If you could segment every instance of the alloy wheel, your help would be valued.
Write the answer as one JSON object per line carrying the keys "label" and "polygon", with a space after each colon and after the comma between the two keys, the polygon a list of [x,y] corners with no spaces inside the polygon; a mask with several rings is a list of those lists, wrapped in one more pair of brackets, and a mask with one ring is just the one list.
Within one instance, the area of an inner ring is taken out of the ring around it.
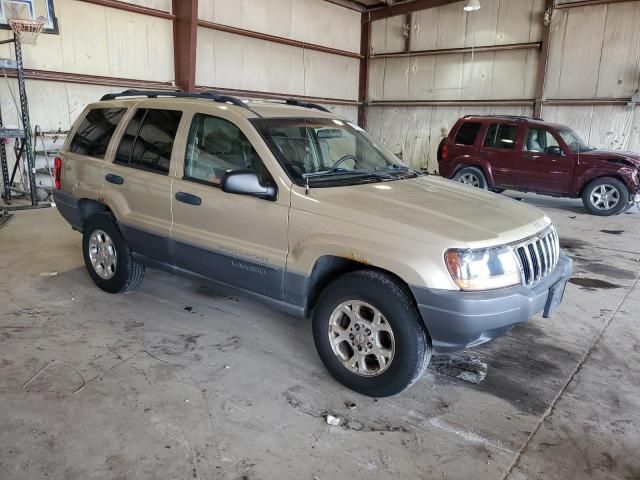
{"label": "alloy wheel", "polygon": [[463,184],[479,188],[480,186],[480,181],[478,177],[472,173],[465,173],[459,177],[458,181]]}
{"label": "alloy wheel", "polygon": [[90,237],[88,247],[90,261],[95,271],[102,279],[109,280],[115,275],[117,263],[117,253],[113,242],[110,236],[105,232],[101,230],[95,230]]}
{"label": "alloy wheel", "polygon": [[603,184],[595,187],[591,192],[589,196],[592,205],[599,210],[611,210],[620,202],[620,191],[614,186],[610,184]]}
{"label": "alloy wheel", "polygon": [[329,340],[334,353],[348,370],[358,375],[369,377],[379,375],[388,369],[393,360],[395,352],[395,341],[393,332],[390,325],[380,311],[370,304],[357,300],[349,300],[338,305],[331,314],[328,329]]}

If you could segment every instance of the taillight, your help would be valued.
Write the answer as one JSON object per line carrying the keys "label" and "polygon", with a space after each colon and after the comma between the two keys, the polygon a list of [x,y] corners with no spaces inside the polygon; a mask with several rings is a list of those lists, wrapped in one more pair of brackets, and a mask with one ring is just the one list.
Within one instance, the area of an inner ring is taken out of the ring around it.
{"label": "taillight", "polygon": [[55,189],[60,189],[61,183],[61,178],[62,162],[61,158],[57,157],[56,157],[54,161],[54,175]]}
{"label": "taillight", "polygon": [[448,145],[444,144],[442,147],[441,154],[441,161],[446,161],[448,156]]}

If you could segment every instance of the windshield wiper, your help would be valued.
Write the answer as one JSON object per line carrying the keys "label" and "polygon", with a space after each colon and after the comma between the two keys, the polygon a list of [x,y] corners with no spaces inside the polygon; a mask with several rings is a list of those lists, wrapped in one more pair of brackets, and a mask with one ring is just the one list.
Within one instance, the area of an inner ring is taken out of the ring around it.
{"label": "windshield wiper", "polygon": [[355,174],[356,175],[370,175],[372,176],[388,178],[388,176],[384,175],[374,170],[363,169],[347,170],[336,170],[328,169],[328,170],[306,173],[302,174],[302,178],[306,180],[311,178],[326,177],[349,175]]}

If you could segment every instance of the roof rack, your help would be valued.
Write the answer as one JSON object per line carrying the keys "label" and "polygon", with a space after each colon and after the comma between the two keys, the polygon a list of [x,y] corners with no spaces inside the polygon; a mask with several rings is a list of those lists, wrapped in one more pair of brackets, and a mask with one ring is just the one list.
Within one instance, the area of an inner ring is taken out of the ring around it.
{"label": "roof rack", "polygon": [[520,120],[532,120],[543,121],[543,119],[539,117],[520,116],[516,115],[500,114],[486,115],[488,114],[481,114],[477,115],[465,115],[464,118],[482,117],[497,118],[522,119]]}
{"label": "roof rack", "polygon": [[166,97],[181,98],[196,98],[210,100],[221,103],[227,103],[251,110],[242,100],[232,96],[220,94],[214,91],[207,91],[199,93],[192,93],[180,91],[167,91],[139,90],[132,89],[117,93],[105,94],[100,100],[103,101],[112,100],[124,97],[138,97],[138,96],[150,98]]}
{"label": "roof rack", "polygon": [[332,113],[331,111],[324,107],[320,105],[313,103],[305,102],[294,98],[290,98],[285,101],[286,105],[298,106],[303,108],[314,109],[322,111],[328,113]]}
{"label": "roof rack", "polygon": [[[215,91],[205,91],[198,93],[193,93],[181,91],[147,90],[142,90],[131,89],[118,93],[114,93],[106,94],[101,97],[100,101],[112,100],[125,97],[139,97],[156,98],[161,97],[184,98],[193,98],[211,100],[221,103],[229,103],[249,110],[258,116],[261,116],[255,112],[244,102],[238,98],[233,96],[219,93]],[[293,98],[289,98],[285,100],[286,105],[298,106],[304,108],[320,110],[327,113],[331,113],[331,111],[320,105],[303,101]]]}

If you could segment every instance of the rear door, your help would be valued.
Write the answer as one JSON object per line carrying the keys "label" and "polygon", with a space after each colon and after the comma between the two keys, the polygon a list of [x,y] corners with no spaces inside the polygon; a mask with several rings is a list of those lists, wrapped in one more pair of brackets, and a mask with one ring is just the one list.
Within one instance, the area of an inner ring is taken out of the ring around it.
{"label": "rear door", "polygon": [[524,181],[528,185],[530,190],[535,192],[564,194],[569,193],[572,182],[574,164],[571,154],[565,151],[560,140],[556,134],[545,128],[536,126],[527,128],[524,137],[521,154],[520,169]]}
{"label": "rear door", "polygon": [[283,299],[285,267],[288,249],[288,216],[290,200],[288,189],[280,183],[277,201],[271,201],[250,196],[225,193],[220,189],[220,181],[225,172],[237,170],[251,170],[257,174],[262,183],[273,182],[274,178],[263,163],[264,156],[270,154],[255,129],[245,121],[243,128],[238,127],[232,114],[222,111],[216,115],[195,112],[189,122],[189,128],[186,143],[179,147],[181,160],[177,163],[172,199],[173,221],[172,238],[175,250],[175,262],[178,267],[226,284],[279,300]]}
{"label": "rear door", "polygon": [[522,182],[518,170],[518,163],[519,157],[517,149],[521,127],[518,123],[496,122],[488,125],[486,129],[484,139],[479,150],[481,156],[487,159],[491,166],[494,180],[496,188],[520,188]]}
{"label": "rear door", "polygon": [[101,194],[105,202],[114,212],[126,240],[134,251],[161,262],[172,263],[170,247],[170,234],[172,221],[171,204],[172,178],[169,174],[174,142],[183,113],[178,110],[139,107],[132,110],[116,151],[112,163],[105,165],[103,186]]}

